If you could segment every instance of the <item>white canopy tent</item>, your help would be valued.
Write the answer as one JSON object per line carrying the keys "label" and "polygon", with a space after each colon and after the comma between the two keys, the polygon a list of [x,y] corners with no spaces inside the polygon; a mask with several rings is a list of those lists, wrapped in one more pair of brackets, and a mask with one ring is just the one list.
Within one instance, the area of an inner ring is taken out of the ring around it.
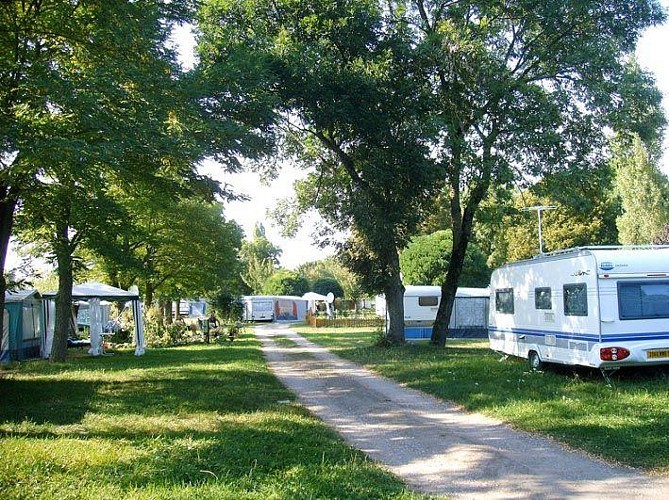
{"label": "white canopy tent", "polygon": [[[97,282],[88,282],[73,287],[72,296],[73,301],[87,301],[89,306],[90,322],[90,341],[91,347],[88,352],[92,355],[97,356],[103,354],[103,341],[102,334],[103,330],[101,306],[100,301],[105,300],[111,302],[131,302],[135,325],[134,342],[136,346],[135,355],[140,356],[145,353],[145,341],[143,331],[142,308],[139,294]],[[46,338],[44,343],[43,356],[47,358],[50,354],[53,338],[55,322],[55,302],[56,292],[49,292],[42,295],[47,301],[47,319]]]}
{"label": "white canopy tent", "polygon": [[332,315],[329,302],[327,297],[323,295],[313,292],[307,292],[301,297],[308,301],[308,309],[315,313],[317,310],[316,302],[324,302],[326,305],[326,313],[329,318]]}

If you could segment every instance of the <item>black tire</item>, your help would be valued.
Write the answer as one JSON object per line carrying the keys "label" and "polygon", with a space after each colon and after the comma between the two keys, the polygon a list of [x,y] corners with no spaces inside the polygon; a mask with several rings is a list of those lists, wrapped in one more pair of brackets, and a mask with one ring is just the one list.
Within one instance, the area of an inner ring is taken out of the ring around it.
{"label": "black tire", "polygon": [[544,363],[541,359],[539,355],[536,351],[529,351],[528,356],[528,360],[531,371],[541,371],[544,367]]}

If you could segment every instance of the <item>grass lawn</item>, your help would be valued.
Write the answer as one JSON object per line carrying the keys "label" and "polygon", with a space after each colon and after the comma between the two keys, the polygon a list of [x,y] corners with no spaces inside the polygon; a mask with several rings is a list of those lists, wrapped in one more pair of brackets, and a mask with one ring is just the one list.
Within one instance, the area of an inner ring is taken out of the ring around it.
{"label": "grass lawn", "polygon": [[615,374],[611,386],[606,383],[599,371],[580,368],[552,367],[542,372],[529,372],[527,361],[513,358],[500,361],[501,356],[488,349],[488,340],[449,340],[445,350],[433,347],[426,342],[408,344],[400,347],[380,348],[374,346],[378,333],[368,330],[319,329],[300,327],[295,329],[309,339],[327,347],[338,354],[409,386],[454,402],[468,409],[501,419],[517,428],[546,435],[569,445],[603,457],[608,460],[658,473],[669,473],[669,368],[625,369]]}
{"label": "grass lawn", "polygon": [[94,358],[81,355],[63,364],[50,364],[44,361],[25,362],[0,371],[0,498],[115,498],[196,498],[229,499],[258,498],[418,498],[407,492],[400,481],[339,440],[334,433],[292,401],[293,397],[267,370],[257,341],[244,337],[230,345],[205,345],[151,350],[138,359],[129,351],[118,351],[115,356]]}

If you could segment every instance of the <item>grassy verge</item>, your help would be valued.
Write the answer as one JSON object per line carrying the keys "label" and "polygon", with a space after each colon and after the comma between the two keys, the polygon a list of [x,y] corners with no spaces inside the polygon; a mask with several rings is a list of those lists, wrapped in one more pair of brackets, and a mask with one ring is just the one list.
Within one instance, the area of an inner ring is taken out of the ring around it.
{"label": "grassy verge", "polygon": [[619,463],[659,473],[669,473],[669,369],[629,369],[618,372],[609,386],[598,371],[576,368],[552,367],[543,372],[529,372],[526,361],[512,358],[500,361],[500,355],[489,350],[487,340],[449,340],[446,350],[435,348],[426,343],[411,343],[401,347],[379,348],[373,345],[379,333],[369,330],[324,330],[301,327],[295,329],[308,338],[327,347],[336,353],[407,385],[461,405],[468,410],[477,411],[503,420],[517,428],[549,436],[569,445]]}
{"label": "grassy verge", "polygon": [[140,359],[127,350],[105,358],[78,357],[58,366],[39,361],[20,364],[0,372],[0,487],[2,498],[199,498],[414,498],[396,478],[366,459],[364,455],[342,443],[330,430],[292,401],[292,397],[267,370],[257,342],[246,337],[228,345],[206,345],[150,350]]}

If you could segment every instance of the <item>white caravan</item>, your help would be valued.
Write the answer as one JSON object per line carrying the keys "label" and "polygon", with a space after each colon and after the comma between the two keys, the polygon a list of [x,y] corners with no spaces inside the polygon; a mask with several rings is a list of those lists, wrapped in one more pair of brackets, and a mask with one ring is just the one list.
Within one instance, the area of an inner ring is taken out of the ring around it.
{"label": "white caravan", "polygon": [[491,298],[489,324],[490,349],[528,359],[532,368],[537,369],[545,362],[590,366],[606,370],[612,370],[625,366],[669,363],[669,246],[647,246],[643,247],[585,247],[554,252],[503,266],[492,274],[490,288]]}
{"label": "white caravan", "polygon": [[[473,288],[459,287],[457,291],[449,326],[449,334],[454,337],[470,337],[485,338],[487,331],[489,293],[488,288]],[[433,325],[441,298],[441,286],[422,286],[406,285],[404,296],[404,309],[405,339],[410,340],[430,339]],[[380,316],[385,316],[386,312],[385,300],[383,296],[376,296],[376,313]]]}
{"label": "white caravan", "polygon": [[274,321],[274,298],[269,296],[243,296],[244,308],[244,315],[243,319],[246,321]]}

